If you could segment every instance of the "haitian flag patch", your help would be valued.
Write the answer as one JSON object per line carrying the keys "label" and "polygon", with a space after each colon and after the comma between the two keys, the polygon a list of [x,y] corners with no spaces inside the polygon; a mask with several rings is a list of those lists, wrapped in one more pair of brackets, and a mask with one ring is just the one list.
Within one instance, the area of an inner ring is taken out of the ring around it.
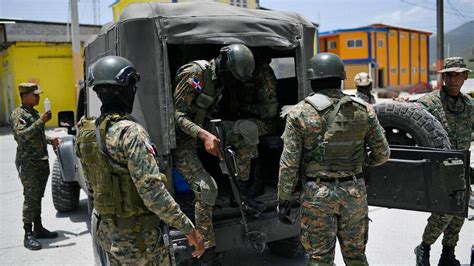
{"label": "haitian flag patch", "polygon": [[202,89],[202,83],[196,76],[192,78],[191,85],[194,89],[195,93],[197,94],[201,93]]}

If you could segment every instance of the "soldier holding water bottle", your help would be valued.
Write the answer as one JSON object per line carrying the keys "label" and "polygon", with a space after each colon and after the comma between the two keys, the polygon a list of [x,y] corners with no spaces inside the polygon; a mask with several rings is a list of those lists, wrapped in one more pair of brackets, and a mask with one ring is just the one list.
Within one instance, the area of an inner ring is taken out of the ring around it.
{"label": "soldier holding water bottle", "polygon": [[33,83],[21,83],[19,86],[19,92],[21,100],[21,105],[14,110],[10,117],[10,125],[15,139],[17,143],[16,165],[23,188],[24,201],[23,210],[23,227],[25,231],[24,242],[24,246],[28,249],[33,250],[37,250],[41,249],[41,243],[36,239],[43,238],[53,238],[57,237],[57,232],[51,232],[43,227],[41,220],[41,202],[50,172],[48,158],[47,144],[51,144],[56,149],[60,142],[58,138],[50,138],[45,135],[45,124],[52,118],[51,108],[51,104],[47,98],[45,102],[45,111],[42,115],[33,107],[39,104],[40,96],[42,92],[37,84]]}

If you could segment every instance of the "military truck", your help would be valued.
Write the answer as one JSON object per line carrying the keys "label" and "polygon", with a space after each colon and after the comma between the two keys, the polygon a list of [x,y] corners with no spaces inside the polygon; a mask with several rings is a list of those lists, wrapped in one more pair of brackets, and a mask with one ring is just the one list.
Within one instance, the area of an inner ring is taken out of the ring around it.
{"label": "military truck", "polygon": [[[90,39],[85,46],[85,81],[88,77],[88,68],[101,57],[109,55],[118,55],[129,59],[141,74],[132,115],[146,128],[156,146],[161,169],[168,177],[167,187],[189,217],[193,217],[193,195],[175,190],[178,177],[174,169],[170,150],[176,147],[176,139],[172,97],[174,76],[180,66],[192,60],[210,59],[216,56],[223,45],[241,43],[268,56],[277,78],[277,94],[280,107],[296,104],[310,94],[311,90],[307,78],[307,64],[314,53],[315,25],[297,13],[245,9],[217,3],[187,3],[169,4],[147,3],[129,5],[124,11],[118,22],[104,25],[97,36]],[[388,164],[366,171],[369,201],[372,205],[426,211],[436,211],[467,216],[469,153],[463,152],[438,150],[449,148],[449,141],[440,123],[426,111],[413,105],[397,103],[386,103],[375,107],[391,143],[398,145],[393,147],[392,158]],[[303,253],[298,237],[300,230],[299,223],[288,225],[280,223],[276,213],[279,158],[283,147],[281,136],[285,125],[282,117],[278,133],[260,137],[258,166],[265,185],[265,193],[257,198],[266,204],[266,209],[257,215],[246,213],[243,218],[238,208],[229,201],[231,191],[228,180],[219,169],[219,161],[200,151],[200,158],[206,168],[218,182],[219,194],[213,214],[217,251],[250,246],[261,252],[267,246],[271,251],[284,256],[297,256]],[[53,200],[58,211],[73,210],[77,205],[80,186],[87,192],[80,164],[74,153],[74,138],[71,134],[63,139],[53,173]],[[100,102],[90,88],[84,87],[79,104],[85,107],[76,116],[99,116]],[[173,230],[172,237],[178,263],[189,257],[183,235]],[[59,113],[59,121],[74,121],[73,113]],[[293,214],[297,214],[299,193],[295,193]],[[442,178],[449,171],[452,181]]]}

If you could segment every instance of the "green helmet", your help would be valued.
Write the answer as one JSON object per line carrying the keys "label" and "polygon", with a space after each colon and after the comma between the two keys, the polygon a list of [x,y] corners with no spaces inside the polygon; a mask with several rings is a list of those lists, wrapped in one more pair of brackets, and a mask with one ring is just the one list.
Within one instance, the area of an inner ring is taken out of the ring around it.
{"label": "green helmet", "polygon": [[335,54],[325,52],[327,53],[321,53],[316,55],[311,58],[310,62],[310,66],[307,72],[307,76],[309,80],[334,77],[339,78],[342,80],[346,79],[346,73],[345,75],[344,65],[341,59]]}
{"label": "green helmet", "polygon": [[140,77],[133,65],[130,61],[122,57],[118,56],[106,56],[101,58],[91,66],[89,67],[88,80],[88,85],[92,87],[99,85],[115,85],[125,87],[131,84],[134,84],[140,80]]}
{"label": "green helmet", "polygon": [[243,81],[248,81],[252,76],[252,74],[255,68],[255,62],[253,54],[250,49],[246,46],[241,44],[233,44],[221,48],[220,54],[225,56],[226,60],[226,66],[238,80]]}

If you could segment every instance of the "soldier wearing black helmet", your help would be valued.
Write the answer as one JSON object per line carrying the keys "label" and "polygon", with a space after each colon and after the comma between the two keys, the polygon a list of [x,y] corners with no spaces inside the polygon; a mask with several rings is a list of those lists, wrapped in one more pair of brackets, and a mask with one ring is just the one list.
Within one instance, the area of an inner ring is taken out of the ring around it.
{"label": "soldier wearing black helmet", "polygon": [[289,111],[283,136],[284,146],[280,161],[280,172],[278,190],[279,203],[278,210],[280,220],[284,223],[292,223],[289,217],[291,209],[291,195],[300,175],[299,170],[303,169],[301,174],[304,178],[302,193],[301,241],[309,256],[309,265],[333,265],[336,239],[339,241],[344,260],[347,265],[368,265],[365,253],[365,237],[368,208],[364,179],[359,177],[363,167],[380,165],[388,160],[390,151],[381,126],[372,107],[359,98],[344,95],[341,90],[341,81],[346,78],[343,63],[337,55],[330,53],[321,53],[311,59],[308,75],[314,93],[299,103]]}
{"label": "soldier wearing black helmet", "polygon": [[169,263],[163,244],[159,226],[162,221],[182,231],[186,236],[190,245],[196,247],[192,255],[199,257],[204,251],[204,244],[201,236],[187,216],[180,210],[179,206],[165,188],[166,177],[159,172],[154,149],[146,130],[131,117],[135,93],[137,89],[136,84],[139,80],[139,75],[131,63],[126,58],[115,56],[107,56],[100,59],[89,68],[88,83],[97,94],[102,103],[100,116],[96,121],[86,118],[81,119],[76,143],[78,156],[81,160],[94,200],[94,206],[99,216],[98,237],[101,247],[107,252],[112,265],[128,264],[135,265],[163,265]]}
{"label": "soldier wearing black helmet", "polygon": [[[212,220],[212,211],[217,195],[217,186],[215,181],[204,168],[197,155],[196,144],[198,139],[202,141],[208,153],[218,157],[222,157],[218,150],[219,139],[205,128],[205,124],[221,96],[224,89],[229,89],[229,85],[239,81],[244,82],[250,79],[255,67],[254,56],[249,48],[241,44],[234,44],[222,47],[219,56],[209,61],[201,60],[191,62],[179,68],[176,75],[174,95],[175,119],[177,126],[177,132],[176,137],[177,147],[173,152],[173,161],[176,168],[189,184],[196,197],[195,208],[195,220],[197,228],[203,235],[205,240],[206,251],[201,260],[202,265],[215,265],[219,263],[216,259],[214,234]],[[253,123],[246,120],[234,124],[230,132],[234,132],[239,137],[231,139],[239,141],[237,155],[240,161],[240,175],[244,180],[249,177],[245,170],[250,168],[250,159],[242,155],[246,147],[258,144],[258,127]]]}

